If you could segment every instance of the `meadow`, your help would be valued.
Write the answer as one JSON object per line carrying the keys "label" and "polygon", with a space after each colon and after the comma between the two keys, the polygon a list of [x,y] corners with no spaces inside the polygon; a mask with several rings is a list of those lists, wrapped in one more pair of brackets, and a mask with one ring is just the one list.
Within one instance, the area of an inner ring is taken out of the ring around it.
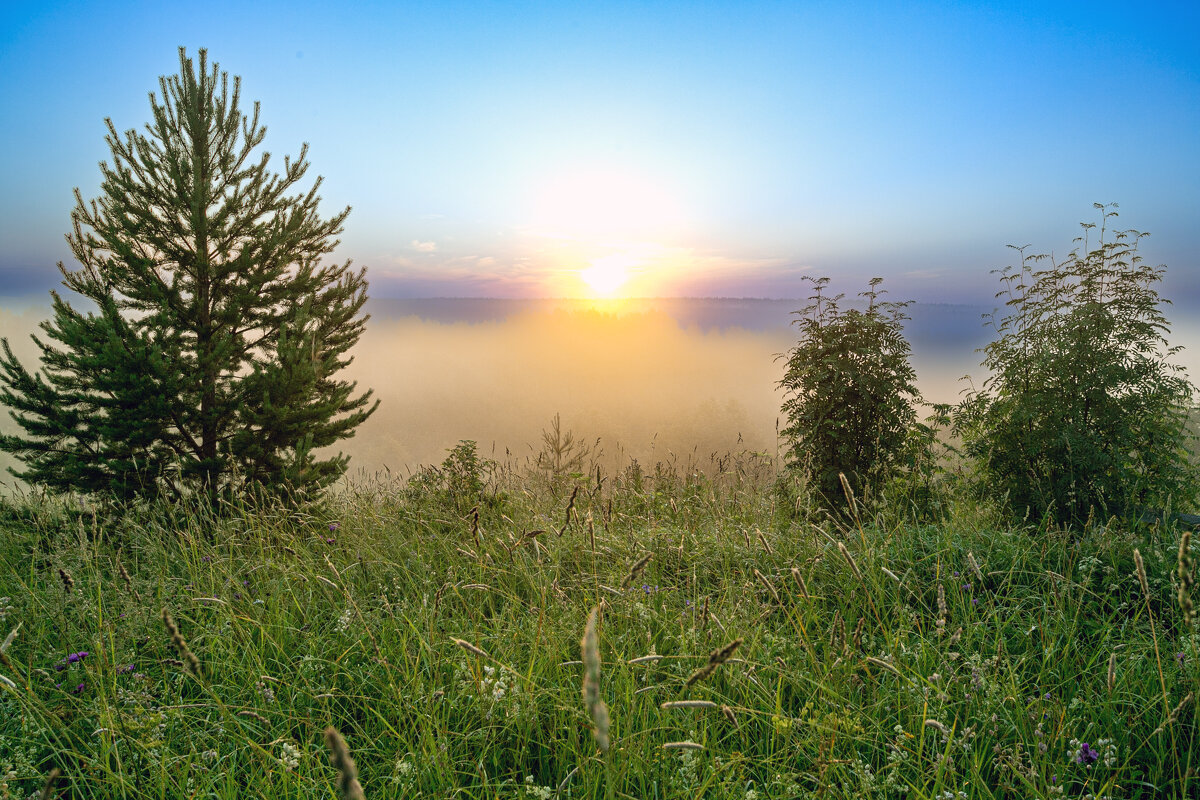
{"label": "meadow", "polygon": [[467,443],[406,479],[360,477],[313,504],[139,509],[118,519],[81,502],[22,495],[0,507],[0,627],[6,635],[0,685],[0,797],[141,798],[737,798],[1200,798],[1196,695],[1200,688],[1200,635],[1185,626],[1178,585],[1200,548],[1175,526],[1098,520],[1075,532],[1012,518],[948,471],[922,493],[900,494],[839,520],[818,511],[799,477],[781,472],[770,454],[748,451],[608,469],[567,449],[556,458],[496,463]]}

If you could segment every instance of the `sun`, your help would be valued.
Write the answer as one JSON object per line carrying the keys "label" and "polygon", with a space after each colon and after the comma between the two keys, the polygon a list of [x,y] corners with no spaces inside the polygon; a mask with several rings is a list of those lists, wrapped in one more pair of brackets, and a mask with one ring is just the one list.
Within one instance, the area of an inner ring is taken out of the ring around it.
{"label": "sun", "polygon": [[570,295],[584,290],[595,299],[613,299],[636,286],[636,291],[644,290],[647,277],[661,271],[661,255],[686,227],[686,216],[669,181],[659,176],[614,165],[594,165],[559,170],[533,191],[526,231],[540,240],[542,249],[556,262],[555,273],[568,281],[561,286]]}
{"label": "sun", "polygon": [[629,277],[629,269],[636,265],[637,261],[634,257],[624,254],[615,254],[591,260],[591,266],[579,272],[580,277],[588,286],[596,297],[611,297],[625,284]]}

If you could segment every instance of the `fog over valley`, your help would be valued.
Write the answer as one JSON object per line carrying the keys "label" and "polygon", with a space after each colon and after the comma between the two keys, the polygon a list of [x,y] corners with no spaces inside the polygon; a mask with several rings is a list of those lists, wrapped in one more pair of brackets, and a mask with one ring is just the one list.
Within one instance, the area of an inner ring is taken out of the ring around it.
{"label": "fog over valley", "polygon": [[[781,394],[776,388],[784,364],[774,358],[794,345],[797,331],[788,324],[803,300],[682,298],[609,301],[450,299],[401,300],[382,298],[369,301],[370,319],[347,374],[381,398],[381,407],[341,449],[352,456],[349,477],[386,470],[402,475],[421,464],[439,463],[460,439],[475,440],[482,454],[501,461],[534,458],[554,414],[560,414],[562,427],[598,448],[605,463],[620,467],[632,457],[646,464],[671,457],[703,468],[713,454],[746,449],[775,454]],[[992,332],[981,323],[985,307],[914,303],[905,329],[922,393],[931,402],[954,402],[968,385],[959,379],[970,374],[978,385],[984,377],[977,349],[987,344]],[[37,350],[28,338],[49,308],[40,298],[0,301],[0,332],[24,361],[31,364]],[[1198,326],[1175,324],[1172,341],[1186,346],[1175,360],[1200,376]],[[0,431],[16,428],[5,412]],[[14,464],[8,454],[0,455],[0,468]]]}

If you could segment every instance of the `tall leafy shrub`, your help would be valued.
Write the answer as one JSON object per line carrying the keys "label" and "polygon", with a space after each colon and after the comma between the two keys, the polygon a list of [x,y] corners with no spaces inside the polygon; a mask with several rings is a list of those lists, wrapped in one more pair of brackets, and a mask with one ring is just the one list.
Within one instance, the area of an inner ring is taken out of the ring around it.
{"label": "tall leafy shrub", "polygon": [[994,325],[998,337],[986,347],[983,365],[992,373],[981,391],[970,394],[955,414],[967,454],[977,459],[987,483],[1006,496],[1014,512],[1041,518],[1047,515],[1067,524],[1084,522],[1090,515],[1130,515],[1149,505],[1190,502],[1196,498],[1196,472],[1188,460],[1187,416],[1195,391],[1182,369],[1169,360],[1180,349],[1167,346],[1168,325],[1156,287],[1165,273],[1165,266],[1149,267],[1136,251],[1144,233],[1107,229],[1116,207],[1099,205],[1101,225],[1087,224],[1073,251],[1062,261],[1017,247],[1022,262],[1001,271],[1001,292],[1008,312]]}
{"label": "tall leafy shrub", "polygon": [[921,399],[914,385],[915,373],[909,361],[910,347],[902,331],[906,303],[881,301],[880,278],[871,279],[869,289],[859,295],[867,300],[866,310],[839,307],[843,295],[829,296],[824,291],[829,278],[807,278],[815,286],[807,307],[795,313],[800,334],[798,344],[786,354],[786,371],[779,385],[786,392],[782,409],[788,423],[781,433],[786,442],[787,466],[808,471],[812,485],[830,507],[840,507],[846,502],[838,474],[844,474],[855,493],[875,494],[897,462],[916,417],[914,404]]}

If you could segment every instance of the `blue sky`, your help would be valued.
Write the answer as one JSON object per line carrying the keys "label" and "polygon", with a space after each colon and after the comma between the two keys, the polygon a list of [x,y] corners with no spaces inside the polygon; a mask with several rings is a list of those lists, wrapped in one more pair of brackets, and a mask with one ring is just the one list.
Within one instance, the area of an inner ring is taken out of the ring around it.
{"label": "blue sky", "polygon": [[1138,6],[1101,3],[355,3],[342,8],[318,3],[6,3],[0,26],[0,294],[43,292],[57,284],[74,189],[97,196],[106,116],[122,131],[145,124],[158,76],[178,71],[177,47],[208,48],[210,58],[243,79],[243,104],[261,100],[267,148],[278,159],[309,142],[310,175],[321,174],[325,213],[353,205],[337,256],[367,265],[376,296],[585,296],[589,293],[797,297],[806,294],[801,274],[831,275],[850,292],[880,274],[895,298],[988,303],[997,286],[987,271],[1008,264],[1010,242],[1065,255],[1081,221],[1096,221],[1092,202],[1120,202],[1120,225],[1152,232],[1142,249],[1148,261],[1168,264],[1167,296],[1200,302],[1200,7],[1193,3]]}

